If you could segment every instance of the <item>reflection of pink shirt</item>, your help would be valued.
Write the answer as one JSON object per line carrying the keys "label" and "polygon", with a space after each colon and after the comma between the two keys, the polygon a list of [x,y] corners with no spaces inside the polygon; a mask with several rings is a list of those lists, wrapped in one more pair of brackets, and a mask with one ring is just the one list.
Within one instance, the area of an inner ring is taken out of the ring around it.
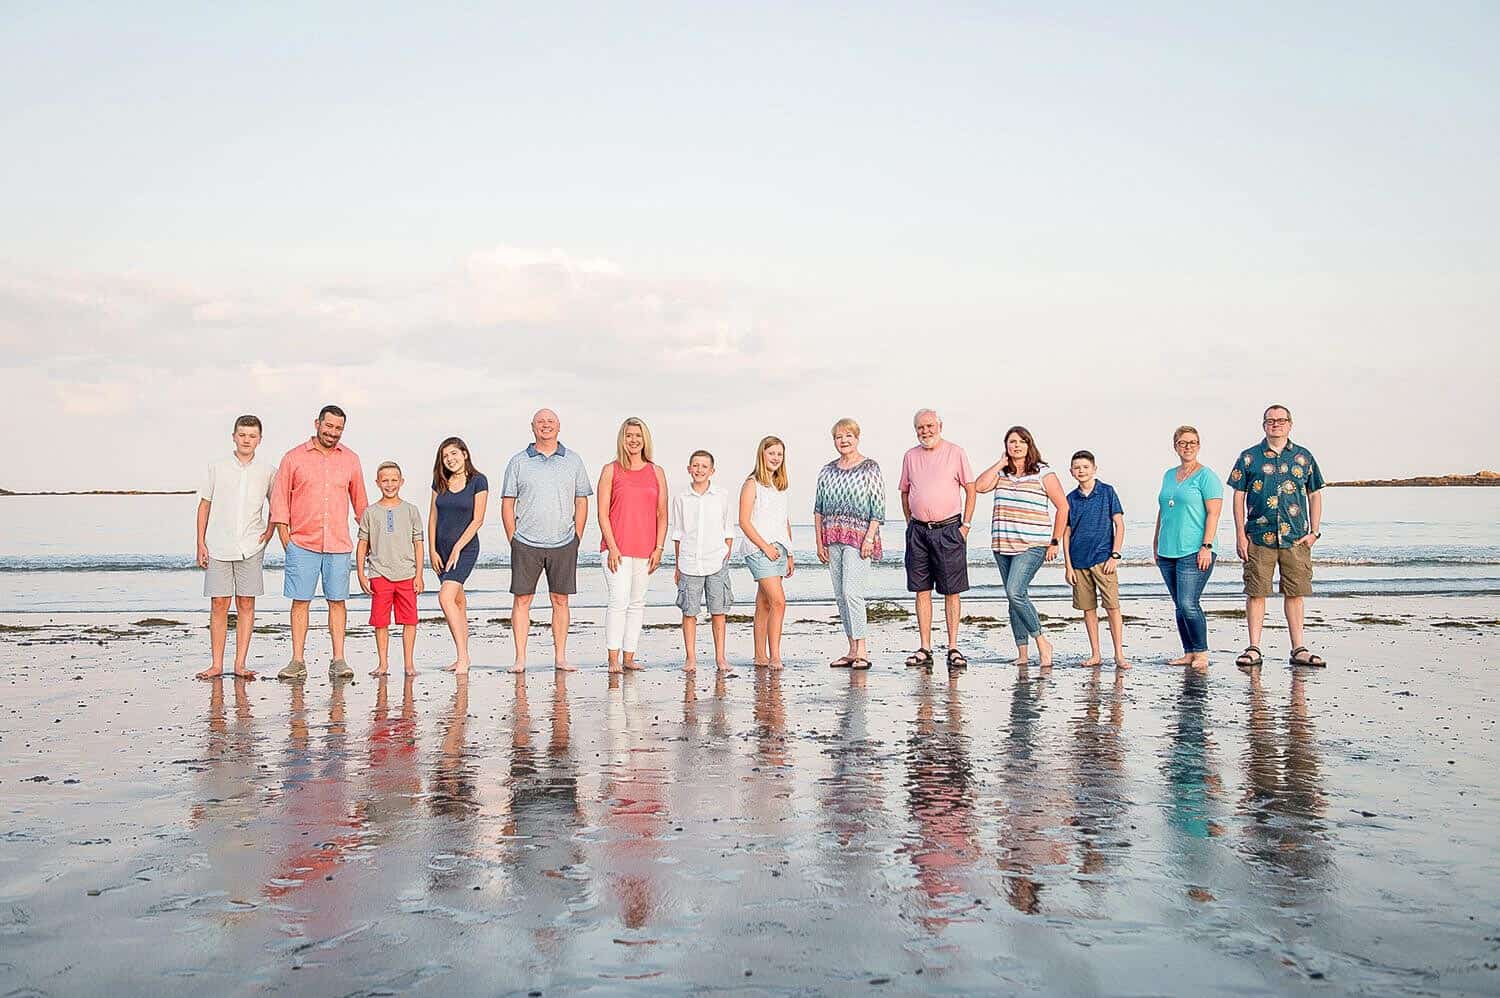
{"label": "reflection of pink shirt", "polygon": [[919,446],[911,448],[903,458],[899,490],[907,495],[912,520],[940,522],[963,512],[965,498],[963,487],[975,481],[965,450],[945,440],[930,450]]}
{"label": "reflection of pink shirt", "polygon": [[353,551],[349,526],[351,503],[354,519],[358,518],[368,505],[359,459],[354,452],[340,445],[325,454],[310,440],[288,451],[280,463],[272,490],[270,522],[289,524],[291,541],[304,550],[321,553],[344,553]]}

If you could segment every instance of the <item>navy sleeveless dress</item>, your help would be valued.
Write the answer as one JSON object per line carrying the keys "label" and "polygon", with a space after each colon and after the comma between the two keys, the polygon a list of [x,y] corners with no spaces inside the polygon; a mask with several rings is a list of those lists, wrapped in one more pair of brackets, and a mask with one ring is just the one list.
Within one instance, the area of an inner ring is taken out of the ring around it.
{"label": "navy sleeveless dress", "polygon": [[[440,559],[446,565],[454,545],[473,520],[476,493],[489,491],[486,475],[476,473],[460,492],[445,489],[436,495],[437,523],[435,534],[435,546]],[[452,570],[440,574],[440,582],[452,581],[462,584],[466,582],[476,563],[480,552],[480,542],[477,533],[462,550]]]}

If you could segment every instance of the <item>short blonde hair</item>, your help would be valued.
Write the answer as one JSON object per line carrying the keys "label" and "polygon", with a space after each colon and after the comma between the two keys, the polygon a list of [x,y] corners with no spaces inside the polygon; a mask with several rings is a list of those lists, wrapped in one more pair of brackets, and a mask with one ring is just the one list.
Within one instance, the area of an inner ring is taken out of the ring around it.
{"label": "short blonde hair", "polygon": [[[754,480],[763,485],[773,486],[779,491],[786,491],[789,486],[789,480],[786,464],[786,450],[784,442],[776,436],[767,436],[762,439],[758,445],[753,476]],[[772,446],[781,446],[783,450],[783,461],[773,474],[766,466],[765,453]]]}
{"label": "short blonde hair", "polygon": [[617,461],[623,467],[627,467],[628,457],[624,443],[626,429],[634,426],[640,430],[643,438],[642,457],[648,463],[652,463],[652,436],[644,421],[637,417],[632,416],[625,419],[620,426],[617,436]]}
{"label": "short blonde hair", "polygon": [[383,461],[378,466],[376,470],[376,478],[378,478],[381,472],[388,469],[393,469],[400,475],[405,476],[398,463],[391,461]]}
{"label": "short blonde hair", "polygon": [[1199,439],[1201,445],[1201,436],[1196,427],[1184,424],[1176,428],[1173,434],[1173,441],[1174,447],[1185,434],[1192,434]]}
{"label": "short blonde hair", "polygon": [[846,430],[850,432],[857,438],[861,436],[861,428],[857,421],[852,418],[844,417],[836,421],[833,425],[831,432],[832,436],[837,436],[841,430]]}

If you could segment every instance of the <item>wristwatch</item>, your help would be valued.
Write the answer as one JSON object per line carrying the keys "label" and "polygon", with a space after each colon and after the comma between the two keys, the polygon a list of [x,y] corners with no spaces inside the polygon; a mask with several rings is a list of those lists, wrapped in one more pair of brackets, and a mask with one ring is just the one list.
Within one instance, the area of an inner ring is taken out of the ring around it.
{"label": "wristwatch", "polygon": [[1210,543],[1205,543],[1200,546],[1204,549],[1212,550],[1214,544]]}
{"label": "wristwatch", "polygon": [[1049,546],[1060,546],[1060,542],[1058,538],[1055,537],[1051,539]]}
{"label": "wristwatch", "polygon": [[1122,558],[1121,552],[1112,552],[1109,557],[1112,559],[1118,560]]}
{"label": "wristwatch", "polygon": [[1320,531],[1316,531],[1311,534],[1316,539],[1321,539],[1322,535]]}

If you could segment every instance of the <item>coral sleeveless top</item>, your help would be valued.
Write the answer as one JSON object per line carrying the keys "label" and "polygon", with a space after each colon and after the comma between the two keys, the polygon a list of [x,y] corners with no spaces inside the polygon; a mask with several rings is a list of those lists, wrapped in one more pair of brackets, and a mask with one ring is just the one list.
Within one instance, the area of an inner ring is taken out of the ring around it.
{"label": "coral sleeveless top", "polygon": [[[649,462],[637,471],[628,470],[617,461],[613,465],[612,483],[608,519],[620,554],[626,557],[649,558],[656,546],[659,487],[655,465]],[[608,547],[601,541],[601,552]]]}

